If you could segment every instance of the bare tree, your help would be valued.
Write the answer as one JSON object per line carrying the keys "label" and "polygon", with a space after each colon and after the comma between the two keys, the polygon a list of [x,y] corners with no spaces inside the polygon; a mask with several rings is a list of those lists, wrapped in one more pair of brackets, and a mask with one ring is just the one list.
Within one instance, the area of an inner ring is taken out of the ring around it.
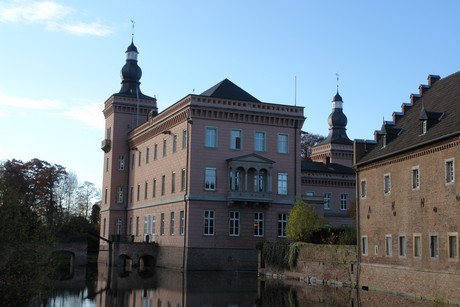
{"label": "bare tree", "polygon": [[78,186],[78,179],[76,173],[72,172],[68,172],[66,176],[60,180],[58,184],[57,191],[58,205],[62,213],[61,216],[66,221],[70,218],[71,209],[75,203],[75,199],[76,193]]}
{"label": "bare tree", "polygon": [[84,216],[86,219],[89,216],[92,205],[99,196],[100,194],[98,190],[93,183],[86,181],[80,186],[79,186],[76,192],[76,204],[77,210],[79,215]]}
{"label": "bare tree", "polygon": [[326,138],[325,137],[317,134],[313,134],[306,132],[302,132],[301,139],[301,155],[303,159],[308,159],[311,155],[311,151],[313,146],[322,141]]}

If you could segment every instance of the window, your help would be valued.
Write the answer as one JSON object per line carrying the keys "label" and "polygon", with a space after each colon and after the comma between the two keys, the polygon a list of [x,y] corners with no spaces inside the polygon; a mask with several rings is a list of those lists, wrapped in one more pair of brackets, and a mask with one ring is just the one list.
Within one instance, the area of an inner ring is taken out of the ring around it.
{"label": "window", "polygon": [[419,189],[420,184],[419,175],[419,169],[418,167],[414,167],[413,169],[412,167],[412,189]]}
{"label": "window", "polygon": [[164,158],[166,156],[167,148],[167,141],[165,138],[163,141],[163,152],[162,154]]}
{"label": "window", "polygon": [[389,194],[391,191],[391,181],[390,174],[385,174],[384,177],[384,192],[385,194]]}
{"label": "window", "polygon": [[109,189],[105,188],[104,203],[107,204],[108,194],[108,190]]}
{"label": "window", "polygon": [[386,235],[385,238],[385,252],[386,256],[392,256],[392,236],[390,235]]}
{"label": "window", "polygon": [[214,235],[214,230],[215,216],[215,212],[212,210],[205,210],[204,213],[204,224],[203,235]]}
{"label": "window", "polygon": [[139,216],[137,216],[136,219],[136,236],[139,236]]}
{"label": "window", "polygon": [[154,144],[154,160],[157,160],[158,156],[158,144]]}
{"label": "window", "polygon": [[241,173],[240,171],[236,171],[233,173],[232,171],[230,175],[231,179],[231,190],[238,191],[240,191],[241,185]]}
{"label": "window", "polygon": [[173,137],[173,142],[172,151],[174,154],[177,150],[177,134],[174,134]]}
{"label": "window", "polygon": [[116,222],[116,233],[117,235],[121,235],[122,233],[123,222],[121,218],[118,218]]}
{"label": "window", "polygon": [[125,162],[124,155],[119,155],[118,164],[118,169],[120,170],[124,170],[125,164]]}
{"label": "window", "polygon": [[454,160],[446,160],[445,163],[445,173],[446,183],[450,183],[454,182]]}
{"label": "window", "polygon": [[414,243],[414,247],[413,245],[414,251],[414,257],[421,257],[422,253],[421,255],[422,248],[421,250],[421,235],[419,234],[415,234],[413,235]]}
{"label": "window", "polygon": [[145,215],[147,216],[144,216],[144,227],[143,236],[144,234],[143,241],[145,242],[147,241],[147,237],[150,232],[149,216]]}
{"label": "window", "polygon": [[254,150],[257,151],[265,151],[265,132],[255,132],[254,146]]}
{"label": "window", "polygon": [[421,123],[421,133],[422,135],[426,133],[427,131],[427,120],[421,120],[420,125]]}
{"label": "window", "polygon": [[140,199],[140,184],[138,184],[137,187],[137,201],[141,200]]}
{"label": "window", "polygon": [[176,175],[175,177],[176,173],[174,172],[172,172],[171,181],[171,193],[175,193],[175,179]]}
{"label": "window", "polygon": [[281,213],[279,214],[278,215],[278,237],[283,238],[287,237],[286,236],[287,218],[287,214],[285,213]]}
{"label": "window", "polygon": [[185,191],[186,187],[186,171],[184,167],[181,171],[181,191]]}
{"label": "window", "polygon": [[330,192],[326,192],[323,194],[324,198],[324,209],[326,210],[330,210],[331,208],[331,203],[332,193]]}
{"label": "window", "polygon": [[256,212],[254,215],[254,236],[259,237],[263,237],[264,233],[264,213],[262,212]]}
{"label": "window", "polygon": [[458,234],[456,233],[448,233],[448,251],[449,259],[459,258],[458,257]]}
{"label": "window", "polygon": [[142,166],[141,165],[142,157],[142,153],[140,150],[138,153],[138,167]]}
{"label": "window", "polygon": [[131,169],[134,169],[135,161],[135,155],[133,152],[131,155]]}
{"label": "window", "polygon": [[367,182],[366,180],[362,180],[361,183],[361,189],[360,194],[361,198],[366,198],[367,194]]}
{"label": "window", "polygon": [[165,222],[164,217],[165,219],[164,213],[161,213],[160,218],[160,235],[164,235],[164,230]]}
{"label": "window", "polygon": [[152,241],[154,240],[155,230],[156,221],[155,216],[151,216],[151,227]]}
{"label": "window", "polygon": [[148,183],[149,182],[145,181],[144,188],[144,199],[147,199],[148,197]]}
{"label": "window", "polygon": [[152,196],[153,198],[156,197],[156,178],[153,179],[152,188]]}
{"label": "window", "polygon": [[232,236],[239,236],[240,234],[240,212],[236,211],[233,211],[229,212],[229,235]]}
{"label": "window", "polygon": [[439,255],[439,243],[438,236],[434,234],[430,234],[429,239],[430,237],[430,257],[435,258],[437,258]]}
{"label": "window", "polygon": [[133,233],[133,219],[134,218],[130,217],[129,222],[129,235],[131,236]]}
{"label": "window", "polygon": [[149,162],[150,149],[148,146],[146,149],[146,155],[145,160],[146,158],[146,164],[150,163]]}
{"label": "window", "polygon": [[117,187],[117,203],[123,203],[124,199],[124,191],[123,187]]}
{"label": "window", "polygon": [[106,231],[106,218],[104,218],[103,221],[103,237],[105,237]]}
{"label": "window", "polygon": [[109,127],[108,129],[107,127],[106,134],[106,139],[110,140],[111,138],[111,127]]}
{"label": "window", "polygon": [[162,176],[161,191],[161,195],[165,195],[165,175]]}
{"label": "window", "polygon": [[402,235],[400,235],[399,238],[399,256],[402,257],[406,257],[406,244],[407,246],[406,240],[406,236]]}
{"label": "window", "polygon": [[185,216],[184,211],[180,211],[180,218],[179,233],[180,235],[184,235],[185,221]]}
{"label": "window", "polygon": [[242,131],[240,130],[236,130],[232,129],[231,132],[230,148],[235,150],[239,150],[241,149],[242,141],[241,143],[242,139],[241,137],[242,135]]}
{"label": "window", "polygon": [[281,195],[287,195],[288,193],[287,184],[288,186],[288,174],[286,173],[278,173],[278,194]]}
{"label": "window", "polygon": [[186,149],[187,145],[187,130],[183,130],[182,133],[182,149]]}
{"label": "window", "polygon": [[216,168],[206,168],[205,171],[205,190],[215,190],[216,188]]}
{"label": "window", "polygon": [[346,193],[342,193],[340,196],[340,210],[348,210],[348,194]]}
{"label": "window", "polygon": [[254,192],[263,192],[265,189],[265,174],[263,171],[259,171],[261,172],[255,174],[254,177]]}
{"label": "window", "polygon": [[278,134],[278,153],[288,153],[288,135],[286,134]]}
{"label": "window", "polygon": [[216,148],[217,146],[217,128],[213,127],[206,127],[205,136],[205,147]]}
{"label": "window", "polygon": [[129,195],[130,199],[130,203],[134,202],[133,201],[133,193],[134,195],[133,187],[130,187],[130,197]]}
{"label": "window", "polygon": [[362,236],[362,254],[364,255],[368,255],[368,237],[366,236]]}
{"label": "window", "polygon": [[170,235],[174,235],[175,218],[175,216],[174,212],[171,212],[170,215]]}
{"label": "window", "polygon": [[109,159],[107,156],[106,161],[106,172],[109,172]]}

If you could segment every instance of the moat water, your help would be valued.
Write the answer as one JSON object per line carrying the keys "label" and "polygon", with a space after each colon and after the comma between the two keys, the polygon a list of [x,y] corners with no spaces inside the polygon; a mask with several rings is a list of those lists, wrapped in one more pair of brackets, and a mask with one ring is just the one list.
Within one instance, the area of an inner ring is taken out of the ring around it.
{"label": "moat water", "polygon": [[358,291],[348,288],[323,285],[311,285],[300,281],[271,279],[258,277],[256,272],[222,272],[206,271],[182,273],[178,271],[155,268],[140,271],[136,268],[129,272],[114,268],[110,269],[103,263],[74,268],[63,280],[51,281],[53,290],[47,298],[40,302],[32,302],[30,306],[112,306],[171,307],[216,307],[220,306],[231,307],[257,307],[334,306],[438,306],[434,302],[408,297],[372,291]]}

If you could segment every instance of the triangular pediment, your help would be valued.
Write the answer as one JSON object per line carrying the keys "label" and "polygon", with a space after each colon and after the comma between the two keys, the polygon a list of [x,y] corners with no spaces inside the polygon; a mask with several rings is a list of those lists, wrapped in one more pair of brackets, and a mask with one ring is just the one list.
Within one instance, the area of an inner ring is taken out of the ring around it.
{"label": "triangular pediment", "polygon": [[255,163],[272,164],[276,162],[259,155],[255,154],[247,154],[249,155],[245,155],[228,159],[227,160],[227,161],[232,162],[240,162],[251,163]]}

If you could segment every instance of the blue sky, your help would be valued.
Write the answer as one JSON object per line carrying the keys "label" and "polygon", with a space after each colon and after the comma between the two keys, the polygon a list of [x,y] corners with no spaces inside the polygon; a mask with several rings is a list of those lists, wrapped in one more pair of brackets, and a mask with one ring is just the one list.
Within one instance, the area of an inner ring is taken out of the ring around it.
{"label": "blue sky", "polygon": [[267,0],[197,1],[175,0],[170,1],[110,0],[87,1],[77,0],[1,0],[0,5],[0,35],[2,42],[0,49],[0,160],[17,158],[26,161],[36,158],[59,164],[76,173],[81,183],[86,180],[102,186],[103,156],[100,144],[104,136],[103,102],[120,89],[120,71],[125,61],[125,51],[131,40],[131,19],[135,20],[134,41],[139,51],[139,64],[143,71],[141,89],[144,94],[157,97],[160,111],[194,91],[199,94],[226,77],[260,100],[273,103],[294,104],[305,107],[306,120],[303,130],[324,135],[328,134],[327,118],[331,111],[331,101],[336,92],[336,73],[340,75],[339,90],[344,102],[344,111],[348,118],[347,132],[351,139],[372,139],[374,130],[380,129],[383,118],[390,121],[393,111],[400,111],[401,104],[409,101],[410,94],[418,91],[419,84],[425,84],[428,74],[437,74],[444,78],[460,69],[460,1],[363,1],[275,1]]}

